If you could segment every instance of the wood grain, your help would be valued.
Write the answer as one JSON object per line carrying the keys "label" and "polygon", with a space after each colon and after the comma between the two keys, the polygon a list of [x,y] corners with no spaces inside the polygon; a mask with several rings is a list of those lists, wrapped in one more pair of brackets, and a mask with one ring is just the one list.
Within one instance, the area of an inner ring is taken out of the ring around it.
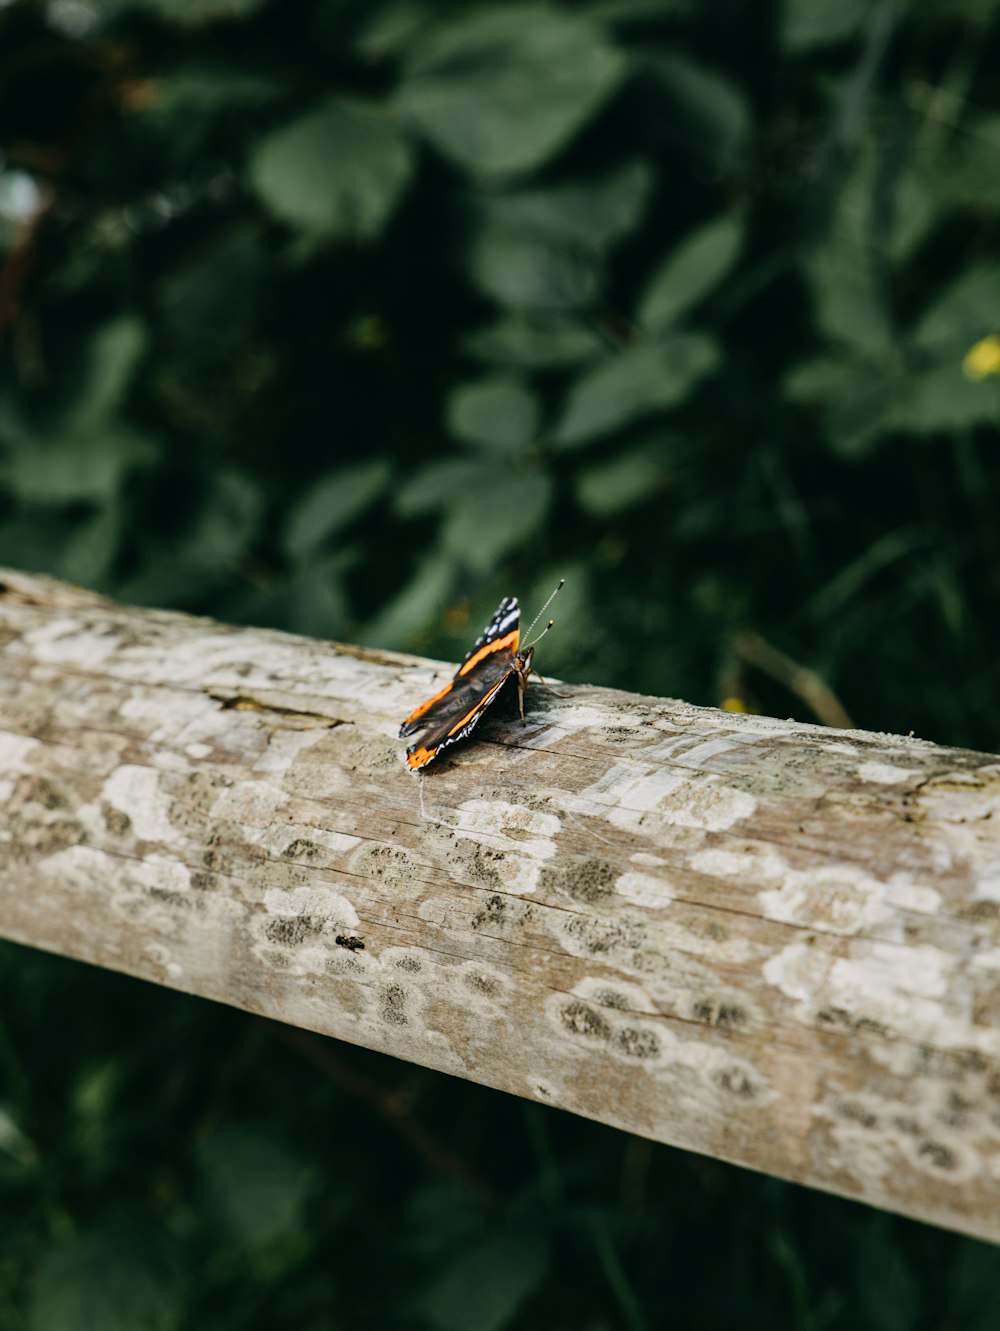
{"label": "wood grain", "polygon": [[728,714],[604,689],[568,686],[565,700],[533,688],[526,725],[499,716],[422,779],[405,771],[398,721],[446,678],[451,666],[111,604],[82,591],[13,572],[0,573],[0,785],[4,802],[0,934],[13,939],[247,1009],[706,1154],[978,1235],[1000,1240],[1000,759],[903,738]]}

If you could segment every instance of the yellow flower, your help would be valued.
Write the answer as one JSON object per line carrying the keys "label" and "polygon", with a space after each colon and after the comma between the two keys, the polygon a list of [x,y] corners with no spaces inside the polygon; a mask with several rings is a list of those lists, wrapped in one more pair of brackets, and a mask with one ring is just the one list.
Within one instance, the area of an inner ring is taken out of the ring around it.
{"label": "yellow flower", "polygon": [[980,340],[969,349],[962,362],[963,373],[969,380],[978,381],[990,376],[1000,374],[1000,337],[993,334]]}

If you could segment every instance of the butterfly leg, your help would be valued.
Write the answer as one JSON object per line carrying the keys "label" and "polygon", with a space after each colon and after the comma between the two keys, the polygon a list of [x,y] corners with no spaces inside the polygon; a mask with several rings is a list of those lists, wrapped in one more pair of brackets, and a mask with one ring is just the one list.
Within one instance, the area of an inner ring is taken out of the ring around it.
{"label": "butterfly leg", "polygon": [[570,695],[558,691],[548,684],[546,680],[535,670],[531,671],[541,683],[546,690],[558,697],[563,698],[569,697]]}
{"label": "butterfly leg", "polygon": [[524,709],[524,698],[526,686],[526,679],[524,674],[518,671],[516,676],[517,680],[518,700],[519,713],[523,724],[526,724]]}

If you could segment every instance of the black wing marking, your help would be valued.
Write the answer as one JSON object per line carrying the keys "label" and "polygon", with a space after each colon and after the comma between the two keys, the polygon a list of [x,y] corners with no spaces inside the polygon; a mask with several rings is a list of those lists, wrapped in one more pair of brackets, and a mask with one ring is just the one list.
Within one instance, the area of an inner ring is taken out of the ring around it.
{"label": "black wing marking", "polygon": [[483,646],[505,636],[518,627],[520,612],[519,602],[516,597],[507,597],[502,600],[497,610],[459,666],[456,676],[461,674],[463,669]]}

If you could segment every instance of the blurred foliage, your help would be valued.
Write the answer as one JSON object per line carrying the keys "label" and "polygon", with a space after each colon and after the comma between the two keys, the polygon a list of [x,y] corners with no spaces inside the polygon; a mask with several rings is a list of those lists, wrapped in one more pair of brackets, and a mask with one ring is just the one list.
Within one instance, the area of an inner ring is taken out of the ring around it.
{"label": "blurred foliage", "polygon": [[[561,575],[569,579],[540,663],[547,674],[813,719],[773,660],[806,665],[864,726],[1000,748],[996,695],[1000,382],[1000,29],[996,0],[587,0],[499,5],[470,0],[7,0],[0,4],[0,561],[90,584],[122,599],[456,659],[503,594],[535,606]],[[378,1078],[416,1088],[419,1115],[454,1143],[477,1185],[439,1178],[357,1105],[255,1024],[157,993],[115,1002],[126,982],[5,949],[0,974],[1,1325],[36,1329],[198,1326],[655,1327],[669,1316],[683,1326],[990,1328],[998,1323],[996,1254],[974,1245],[638,1143],[461,1085],[354,1055]],[[739,653],[748,640],[769,644],[753,663]]]}

